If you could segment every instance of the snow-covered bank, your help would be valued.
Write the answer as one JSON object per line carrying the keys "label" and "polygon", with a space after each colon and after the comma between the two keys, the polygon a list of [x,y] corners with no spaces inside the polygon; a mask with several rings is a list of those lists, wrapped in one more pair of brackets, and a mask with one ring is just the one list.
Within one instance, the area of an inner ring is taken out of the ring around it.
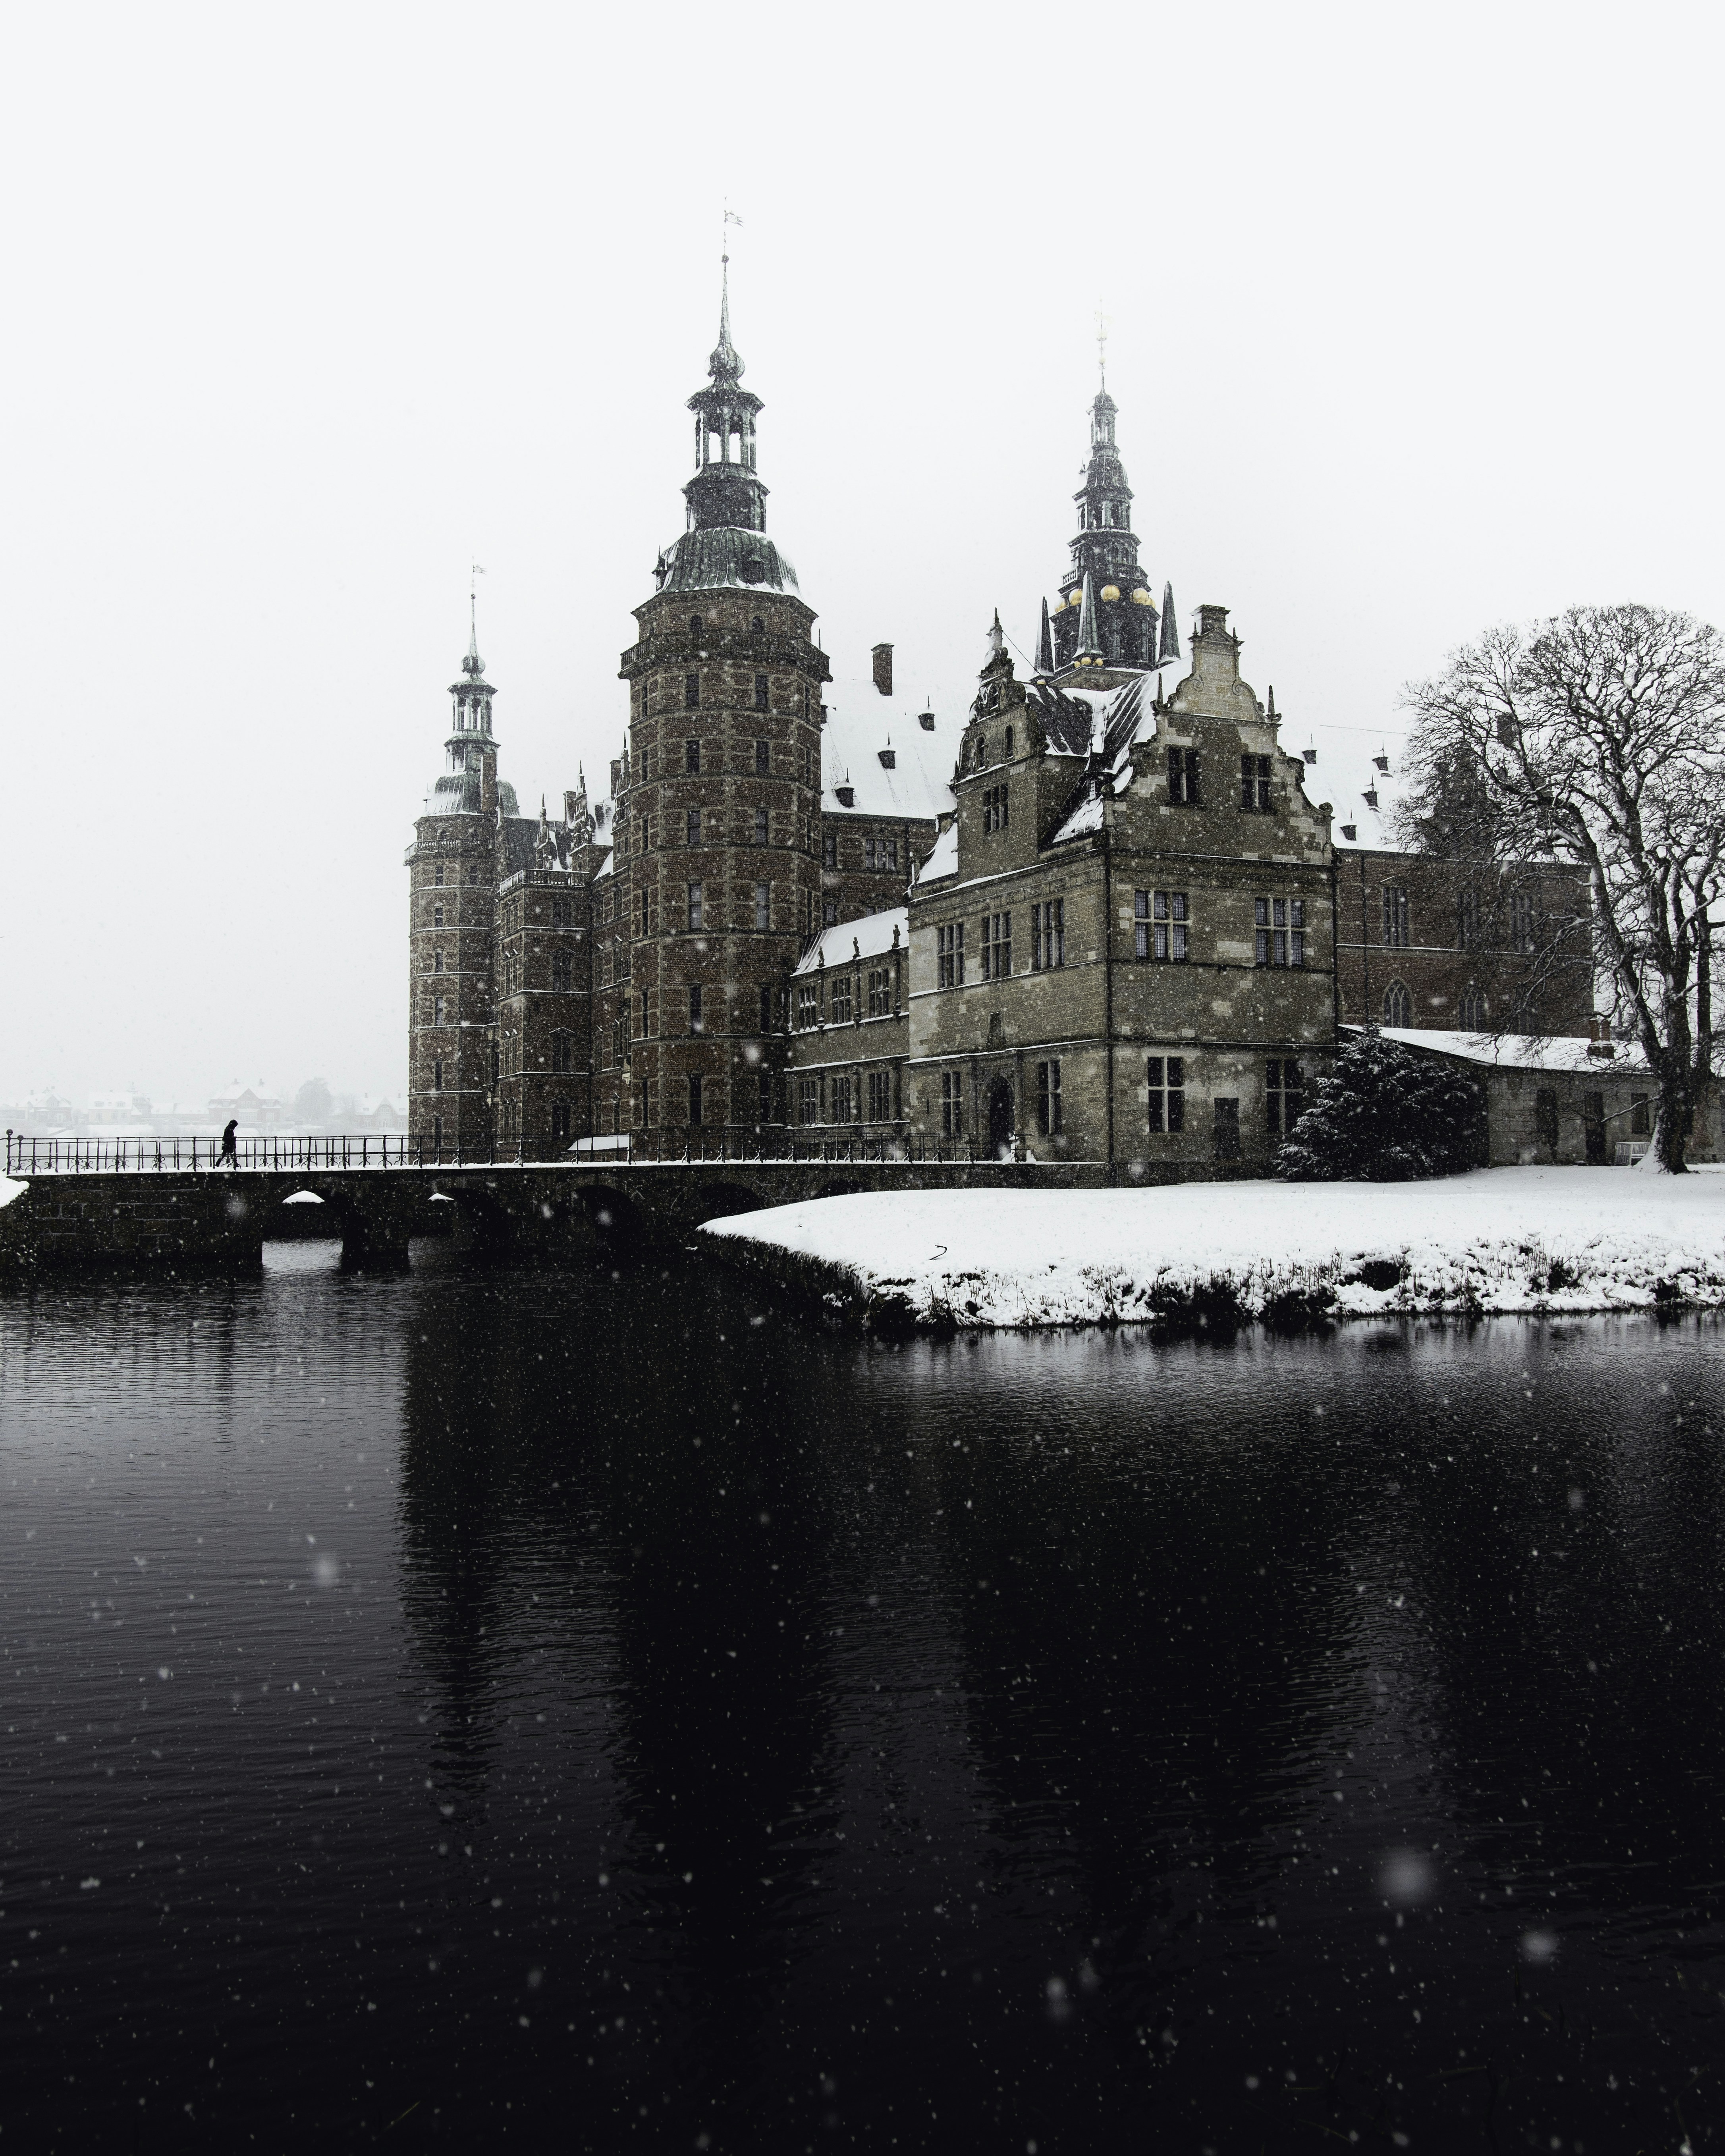
{"label": "snow-covered bank", "polygon": [[928,1191],[834,1197],[706,1223],[701,1232],[719,1255],[765,1271],[870,1322],[897,1326],[1016,1327],[1140,1321],[1189,1323],[1202,1317],[1281,1320],[1406,1312],[1584,1312],[1677,1304],[1725,1307],[1725,1173],[1651,1178],[1601,1168],[1493,1169],[1440,1181],[1394,1184],[1240,1183],[1094,1192]]}

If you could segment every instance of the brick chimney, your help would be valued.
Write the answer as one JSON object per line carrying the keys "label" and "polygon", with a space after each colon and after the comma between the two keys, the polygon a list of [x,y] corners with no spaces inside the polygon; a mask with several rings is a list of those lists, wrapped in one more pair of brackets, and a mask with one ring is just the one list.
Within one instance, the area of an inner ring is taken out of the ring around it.
{"label": "brick chimney", "polygon": [[1589,1043],[1587,1052],[1590,1058],[1606,1060],[1615,1057],[1615,1046],[1610,1039],[1609,1018],[1595,1014],[1589,1019]]}
{"label": "brick chimney", "polygon": [[871,653],[873,683],[881,696],[891,696],[893,692],[893,644],[888,641],[874,644]]}

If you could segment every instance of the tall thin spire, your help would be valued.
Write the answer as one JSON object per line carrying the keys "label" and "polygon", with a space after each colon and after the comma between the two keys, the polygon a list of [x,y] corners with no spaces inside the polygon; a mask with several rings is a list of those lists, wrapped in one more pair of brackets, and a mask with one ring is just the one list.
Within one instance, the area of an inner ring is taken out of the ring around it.
{"label": "tall thin spire", "polygon": [[1170,579],[1165,585],[1161,624],[1160,647],[1158,655],[1158,663],[1178,660],[1181,654],[1174,600]]}
{"label": "tall thin spire", "polygon": [[1036,660],[1036,670],[1039,675],[1052,675],[1055,667],[1050,610],[1045,595],[1041,603],[1041,616]]}
{"label": "tall thin spire", "polygon": [[1076,663],[1101,664],[1106,656],[1098,640],[1094,589],[1091,573],[1087,568],[1084,575],[1077,644],[1074,654]]}
{"label": "tall thin spire", "polygon": [[469,650],[463,662],[464,671],[475,680],[484,673],[484,663],[479,654],[476,636],[476,578],[479,574],[486,573],[483,567],[475,562],[470,565],[470,631]]}

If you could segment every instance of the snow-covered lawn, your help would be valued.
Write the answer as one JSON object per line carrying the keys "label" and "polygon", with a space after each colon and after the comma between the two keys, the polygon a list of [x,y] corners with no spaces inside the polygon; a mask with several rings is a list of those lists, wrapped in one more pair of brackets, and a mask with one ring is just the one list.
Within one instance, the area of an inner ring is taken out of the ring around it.
{"label": "snow-covered lawn", "polygon": [[759,1263],[849,1307],[915,1324],[1021,1327],[1216,1315],[1374,1315],[1393,1310],[1526,1312],[1611,1310],[1667,1301],[1725,1306],[1725,1173],[1652,1177],[1625,1170],[1558,1168],[1488,1170],[1438,1181],[1393,1184],[1206,1183],[1103,1192],[927,1191],[835,1197],[709,1222],[701,1232],[739,1261]]}

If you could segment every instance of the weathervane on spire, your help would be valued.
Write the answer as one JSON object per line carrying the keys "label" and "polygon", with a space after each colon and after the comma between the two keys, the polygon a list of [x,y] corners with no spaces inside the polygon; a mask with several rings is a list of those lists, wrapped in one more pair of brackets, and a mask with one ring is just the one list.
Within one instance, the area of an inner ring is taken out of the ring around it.
{"label": "weathervane on spire", "polygon": [[1098,343],[1100,387],[1106,393],[1106,346],[1108,333],[1108,322],[1099,301],[1096,320],[1097,327],[1096,338]]}

